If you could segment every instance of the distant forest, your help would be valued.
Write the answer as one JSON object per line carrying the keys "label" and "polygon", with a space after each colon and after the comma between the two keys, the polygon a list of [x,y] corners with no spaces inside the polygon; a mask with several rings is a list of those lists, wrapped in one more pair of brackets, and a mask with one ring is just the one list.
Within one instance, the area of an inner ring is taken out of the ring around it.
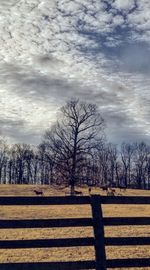
{"label": "distant forest", "polygon": [[105,128],[105,124],[96,105],[81,102],[78,100],[71,100],[66,103],[66,105],[61,108],[56,121],[50,128],[46,130],[40,145],[36,146],[25,144],[18,144],[10,145],[3,139],[0,140],[0,184],[30,184],[67,185],[71,187],[71,191],[73,192],[75,185],[79,185],[98,186],[103,187],[107,186],[114,187],[148,189],[150,188],[150,146],[144,142],[136,143],[129,143],[123,142],[120,147],[111,143],[107,142],[106,137],[104,132]]}

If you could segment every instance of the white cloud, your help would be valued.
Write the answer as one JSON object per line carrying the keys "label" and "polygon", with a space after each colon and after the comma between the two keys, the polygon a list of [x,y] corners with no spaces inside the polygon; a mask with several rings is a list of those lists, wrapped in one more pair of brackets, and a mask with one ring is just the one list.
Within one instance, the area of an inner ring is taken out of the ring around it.
{"label": "white cloud", "polygon": [[[22,0],[16,2],[12,0],[8,5],[1,1],[0,10],[0,72],[0,120],[7,123],[3,129],[9,136],[14,138],[16,132],[15,123],[18,128],[24,128],[24,132],[38,137],[40,133],[54,117],[58,106],[63,104],[66,99],[75,95],[86,100],[96,102],[101,106],[102,111],[108,120],[108,126],[112,126],[112,132],[118,138],[128,129],[128,136],[137,130],[137,134],[142,138],[150,133],[148,122],[149,106],[149,75],[144,73],[150,68],[147,58],[150,39],[149,29],[150,17],[148,12],[149,2],[145,0],[137,1],[137,8],[134,1],[122,0],[111,1],[85,0],[42,0]],[[119,135],[115,133],[117,123],[121,123]],[[135,46],[141,40],[147,42],[145,46]],[[22,132],[18,132],[20,137],[26,139]],[[138,61],[138,55],[143,55]],[[143,133],[140,133],[139,124]]]}
{"label": "white cloud", "polygon": [[[148,1],[149,2],[142,0],[138,2],[138,7],[134,12],[134,13],[128,15],[128,19],[129,23],[133,29],[137,29],[135,30],[139,31],[139,38],[141,34],[141,38],[146,32],[150,30],[150,12],[149,14],[150,6],[150,2]],[[147,41],[150,41],[149,37],[147,37]]]}
{"label": "white cloud", "polygon": [[112,6],[117,9],[120,10],[124,10],[128,11],[135,7],[135,0],[115,0]]}
{"label": "white cloud", "polygon": [[123,16],[119,15],[117,15],[113,17],[113,23],[115,26],[119,26],[123,24],[124,23],[124,19]]}

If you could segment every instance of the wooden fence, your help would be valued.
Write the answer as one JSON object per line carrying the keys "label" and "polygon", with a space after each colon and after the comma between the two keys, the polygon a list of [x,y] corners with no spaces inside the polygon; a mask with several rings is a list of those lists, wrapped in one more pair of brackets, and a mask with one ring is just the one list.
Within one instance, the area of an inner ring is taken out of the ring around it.
{"label": "wooden fence", "polygon": [[57,219],[13,220],[0,220],[0,229],[33,228],[43,228],[66,227],[85,227],[92,226],[94,231],[94,237],[80,238],[51,239],[21,240],[0,240],[0,249],[38,248],[64,247],[85,246],[95,246],[95,260],[63,262],[48,262],[26,263],[0,263],[0,270],[67,270],[88,269],[105,270],[109,268],[147,267],[150,267],[150,258],[124,259],[107,259],[105,249],[106,246],[120,246],[143,245],[150,245],[150,237],[104,237],[104,226],[140,225],[150,225],[150,217],[120,217],[103,217],[101,204],[150,204],[150,197],[110,197],[95,195],[89,197],[88,196],[82,197],[5,197],[0,197],[0,205],[69,205],[82,204],[80,205],[90,204],[92,211],[92,218],[75,218]]}

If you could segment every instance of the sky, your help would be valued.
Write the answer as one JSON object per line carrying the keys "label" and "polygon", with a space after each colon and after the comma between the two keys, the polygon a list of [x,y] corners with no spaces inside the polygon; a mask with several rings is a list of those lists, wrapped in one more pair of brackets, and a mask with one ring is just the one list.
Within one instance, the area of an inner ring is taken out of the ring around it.
{"label": "sky", "polygon": [[81,100],[97,104],[106,123],[106,131],[108,140],[115,143],[139,141],[143,140],[150,143],[150,28],[150,0],[8,0],[10,1],[0,0],[0,135],[6,137],[11,143],[19,142],[35,144],[39,143],[45,130],[56,120],[58,109],[68,100],[75,97]]}

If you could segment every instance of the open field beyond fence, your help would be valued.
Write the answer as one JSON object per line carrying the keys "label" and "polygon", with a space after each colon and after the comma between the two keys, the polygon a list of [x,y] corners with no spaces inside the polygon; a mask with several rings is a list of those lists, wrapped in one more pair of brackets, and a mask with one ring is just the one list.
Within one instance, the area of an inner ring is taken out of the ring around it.
{"label": "open field beyond fence", "polygon": [[[0,249],[0,262],[29,262],[68,261],[84,259],[85,260],[94,259],[94,247],[75,247],[73,248],[49,248],[5,250]],[[58,218],[91,217],[91,209],[89,205],[72,205],[67,206],[0,206],[0,219],[39,219]],[[27,239],[45,239],[58,238],[81,237],[93,237],[93,232],[92,227],[80,227],[78,228],[55,228],[47,229],[49,228],[41,229],[4,229],[0,230],[0,240]],[[33,191],[35,188],[43,191],[45,196],[57,196],[64,195],[68,192],[67,188],[61,188],[42,186],[43,187],[20,185],[0,185],[0,196],[35,196]],[[106,218],[108,216],[123,217],[134,217],[139,216],[150,217],[150,206],[146,205],[107,205],[103,207],[103,214]],[[150,258],[150,250],[148,246],[136,246],[132,247],[107,247],[107,258],[137,258],[141,257],[146,258]],[[112,227],[114,226],[105,228],[105,235],[108,237],[122,236],[123,237],[150,236],[150,226],[130,226]],[[116,189],[116,193],[122,193],[123,196],[150,196],[150,191],[133,190],[121,191]],[[93,194],[98,194],[105,195],[106,193],[97,188],[91,190]],[[83,195],[88,195],[88,188],[80,188],[77,190],[82,190]],[[148,268],[139,268],[143,270]]]}

